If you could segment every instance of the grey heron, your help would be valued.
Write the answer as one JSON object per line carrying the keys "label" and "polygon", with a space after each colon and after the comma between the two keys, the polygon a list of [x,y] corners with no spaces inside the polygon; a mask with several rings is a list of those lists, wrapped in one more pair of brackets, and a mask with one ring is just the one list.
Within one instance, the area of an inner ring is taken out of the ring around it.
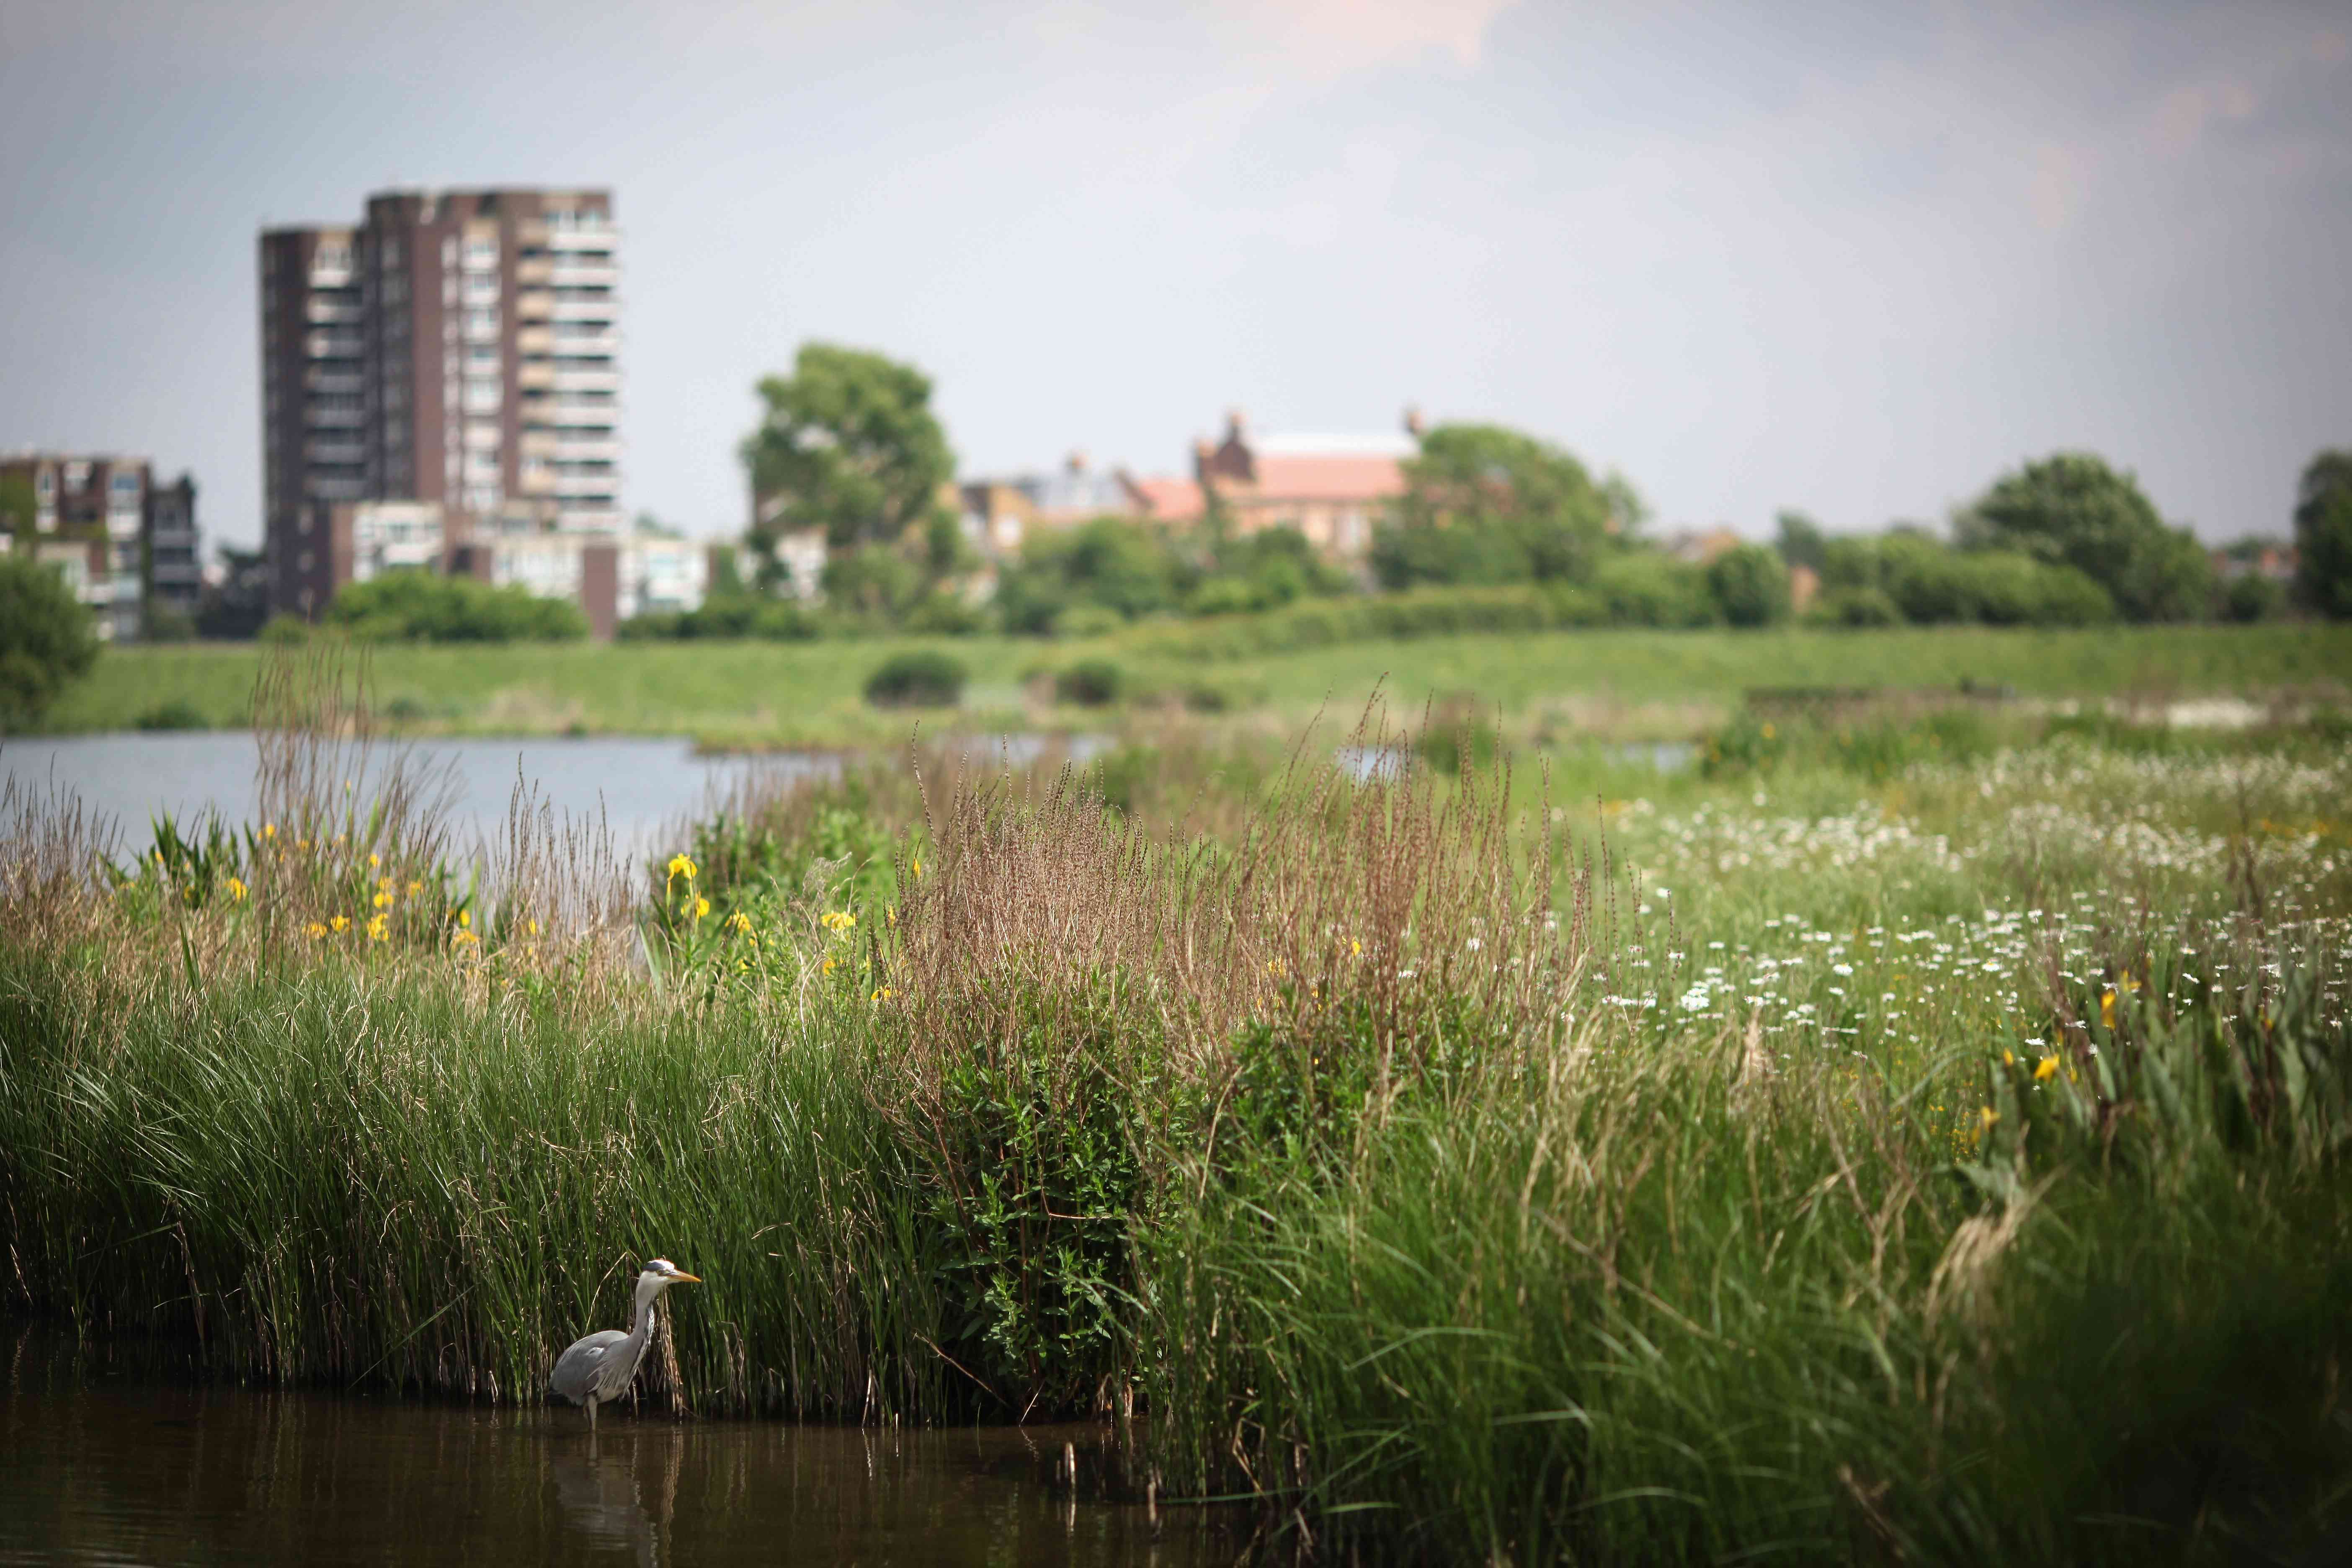
{"label": "grey heron", "polygon": [[647,1350],[656,1301],[672,1284],[702,1282],[695,1276],[678,1269],[665,1258],[649,1261],[636,1281],[632,1328],[625,1333],[616,1330],[601,1331],[576,1341],[558,1358],[549,1382],[552,1393],[586,1408],[593,1428],[598,1405],[617,1399],[631,1384]]}

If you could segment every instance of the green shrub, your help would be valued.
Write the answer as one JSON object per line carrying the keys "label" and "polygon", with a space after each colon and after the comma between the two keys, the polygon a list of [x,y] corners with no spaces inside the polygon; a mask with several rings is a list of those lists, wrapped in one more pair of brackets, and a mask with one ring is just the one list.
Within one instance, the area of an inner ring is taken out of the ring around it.
{"label": "green shrub", "polygon": [[1874,628],[1901,625],[1904,617],[1891,597],[1882,589],[1875,586],[1848,586],[1827,591],[1809,608],[1806,620],[1813,626],[1852,629]]}
{"label": "green shrub", "polygon": [[518,640],[576,640],[587,637],[589,626],[579,606],[566,600],[539,597],[519,584],[498,588],[470,577],[445,576],[422,571],[402,570],[341,587],[329,605],[323,621],[363,640],[446,642],[503,642]]}
{"label": "green shrub", "polygon": [[866,700],[877,707],[951,707],[959,704],[968,674],[962,663],[948,654],[933,650],[914,650],[893,656],[878,668],[865,684]]}
{"label": "green shrub", "polygon": [[904,632],[914,635],[964,637],[980,635],[987,629],[988,618],[984,611],[950,592],[935,590],[921,597],[904,616],[899,626]]}
{"label": "green shrub", "polygon": [[2260,572],[2247,570],[2225,581],[2219,593],[2221,618],[2237,624],[2251,624],[2275,619],[2285,612],[2287,595],[2284,585]]}
{"label": "green shrub", "polygon": [[1714,623],[1717,612],[1704,569],[1654,552],[1628,552],[1604,562],[1595,575],[1593,585],[1607,606],[1612,625],[1674,628],[1697,627]]}
{"label": "green shrub", "polygon": [[1109,658],[1084,659],[1056,673],[1055,684],[1057,698],[1061,702],[1087,707],[1104,707],[1118,701],[1126,679],[1122,667]]}
{"label": "green shrub", "polygon": [[87,673],[98,657],[98,642],[89,614],[55,572],[18,554],[0,555],[0,728],[16,728],[36,721],[68,682]]}
{"label": "green shrub", "polygon": [[777,641],[812,641],[823,634],[820,620],[803,602],[740,589],[712,595],[696,609],[680,612],[653,612],[621,622],[614,634],[621,640],[681,640],[752,638]]}
{"label": "green shrub", "polygon": [[257,640],[265,647],[295,647],[309,642],[314,634],[315,628],[299,615],[281,612],[270,616],[257,633]]}
{"label": "green shrub", "polygon": [[185,698],[176,697],[162,701],[141,713],[135,725],[140,731],[158,731],[200,730],[207,728],[208,722],[203,712]]}
{"label": "green shrub", "polygon": [[1772,626],[1787,619],[1790,612],[1790,575],[1787,564],[1776,551],[1761,546],[1743,544],[1723,552],[1706,566],[1706,581],[1717,614],[1729,626],[1753,628]]}
{"label": "green shrub", "polygon": [[1051,635],[1058,638],[1083,639],[1108,635],[1123,628],[1128,621],[1117,609],[1093,602],[1080,602],[1068,605],[1055,613],[1049,622]]}

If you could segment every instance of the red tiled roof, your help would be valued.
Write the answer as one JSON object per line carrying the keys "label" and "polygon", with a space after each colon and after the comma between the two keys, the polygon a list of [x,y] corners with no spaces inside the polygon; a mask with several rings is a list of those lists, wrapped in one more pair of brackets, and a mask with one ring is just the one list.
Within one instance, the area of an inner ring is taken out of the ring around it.
{"label": "red tiled roof", "polygon": [[1402,494],[1406,487],[1399,462],[1394,457],[1356,454],[1260,456],[1255,458],[1256,483],[1247,489],[1254,499],[1349,502],[1383,500]]}
{"label": "red tiled roof", "polygon": [[1193,480],[1177,477],[1156,477],[1129,479],[1129,486],[1145,510],[1155,520],[1172,522],[1185,522],[1199,520],[1205,511],[1204,497],[1200,486]]}

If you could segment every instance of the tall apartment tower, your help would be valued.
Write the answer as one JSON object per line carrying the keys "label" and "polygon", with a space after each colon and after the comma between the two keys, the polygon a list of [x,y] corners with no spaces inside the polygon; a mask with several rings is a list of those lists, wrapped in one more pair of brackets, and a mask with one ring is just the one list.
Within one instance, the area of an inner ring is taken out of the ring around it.
{"label": "tall apartment tower", "polygon": [[374,500],[431,500],[459,519],[499,517],[509,531],[520,516],[550,531],[619,531],[617,244],[609,191],[499,190],[373,195],[360,226],[269,229],[260,237],[265,497],[274,608],[315,616],[334,592],[329,523],[335,504]]}

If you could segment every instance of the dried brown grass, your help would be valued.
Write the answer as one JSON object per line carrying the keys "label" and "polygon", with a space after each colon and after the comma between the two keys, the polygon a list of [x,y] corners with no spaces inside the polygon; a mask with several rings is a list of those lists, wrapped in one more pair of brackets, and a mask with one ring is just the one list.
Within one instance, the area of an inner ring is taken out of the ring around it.
{"label": "dried brown grass", "polygon": [[[1547,800],[1518,805],[1507,766],[1471,767],[1450,784],[1414,765],[1360,780],[1335,760],[1317,760],[1311,731],[1233,841],[1167,830],[1105,806],[1096,776],[1067,768],[1055,775],[919,777],[931,858],[919,875],[910,861],[899,867],[901,930],[890,973],[919,1052],[1010,1024],[1003,997],[1070,994],[1110,975],[1120,980],[1124,1005],[1154,1015],[1175,1061],[1188,1072],[1213,1073],[1235,1029],[1254,1017],[1304,1029],[1340,1008],[1368,1013],[1386,1074],[1399,1047],[1428,1037],[1420,1025],[1439,1006],[1482,1015],[1512,1037],[1547,1033],[1601,950],[1615,942],[1605,854],[1578,858]],[[1347,738],[1347,751],[1378,748],[1410,756],[1376,706]]]}

